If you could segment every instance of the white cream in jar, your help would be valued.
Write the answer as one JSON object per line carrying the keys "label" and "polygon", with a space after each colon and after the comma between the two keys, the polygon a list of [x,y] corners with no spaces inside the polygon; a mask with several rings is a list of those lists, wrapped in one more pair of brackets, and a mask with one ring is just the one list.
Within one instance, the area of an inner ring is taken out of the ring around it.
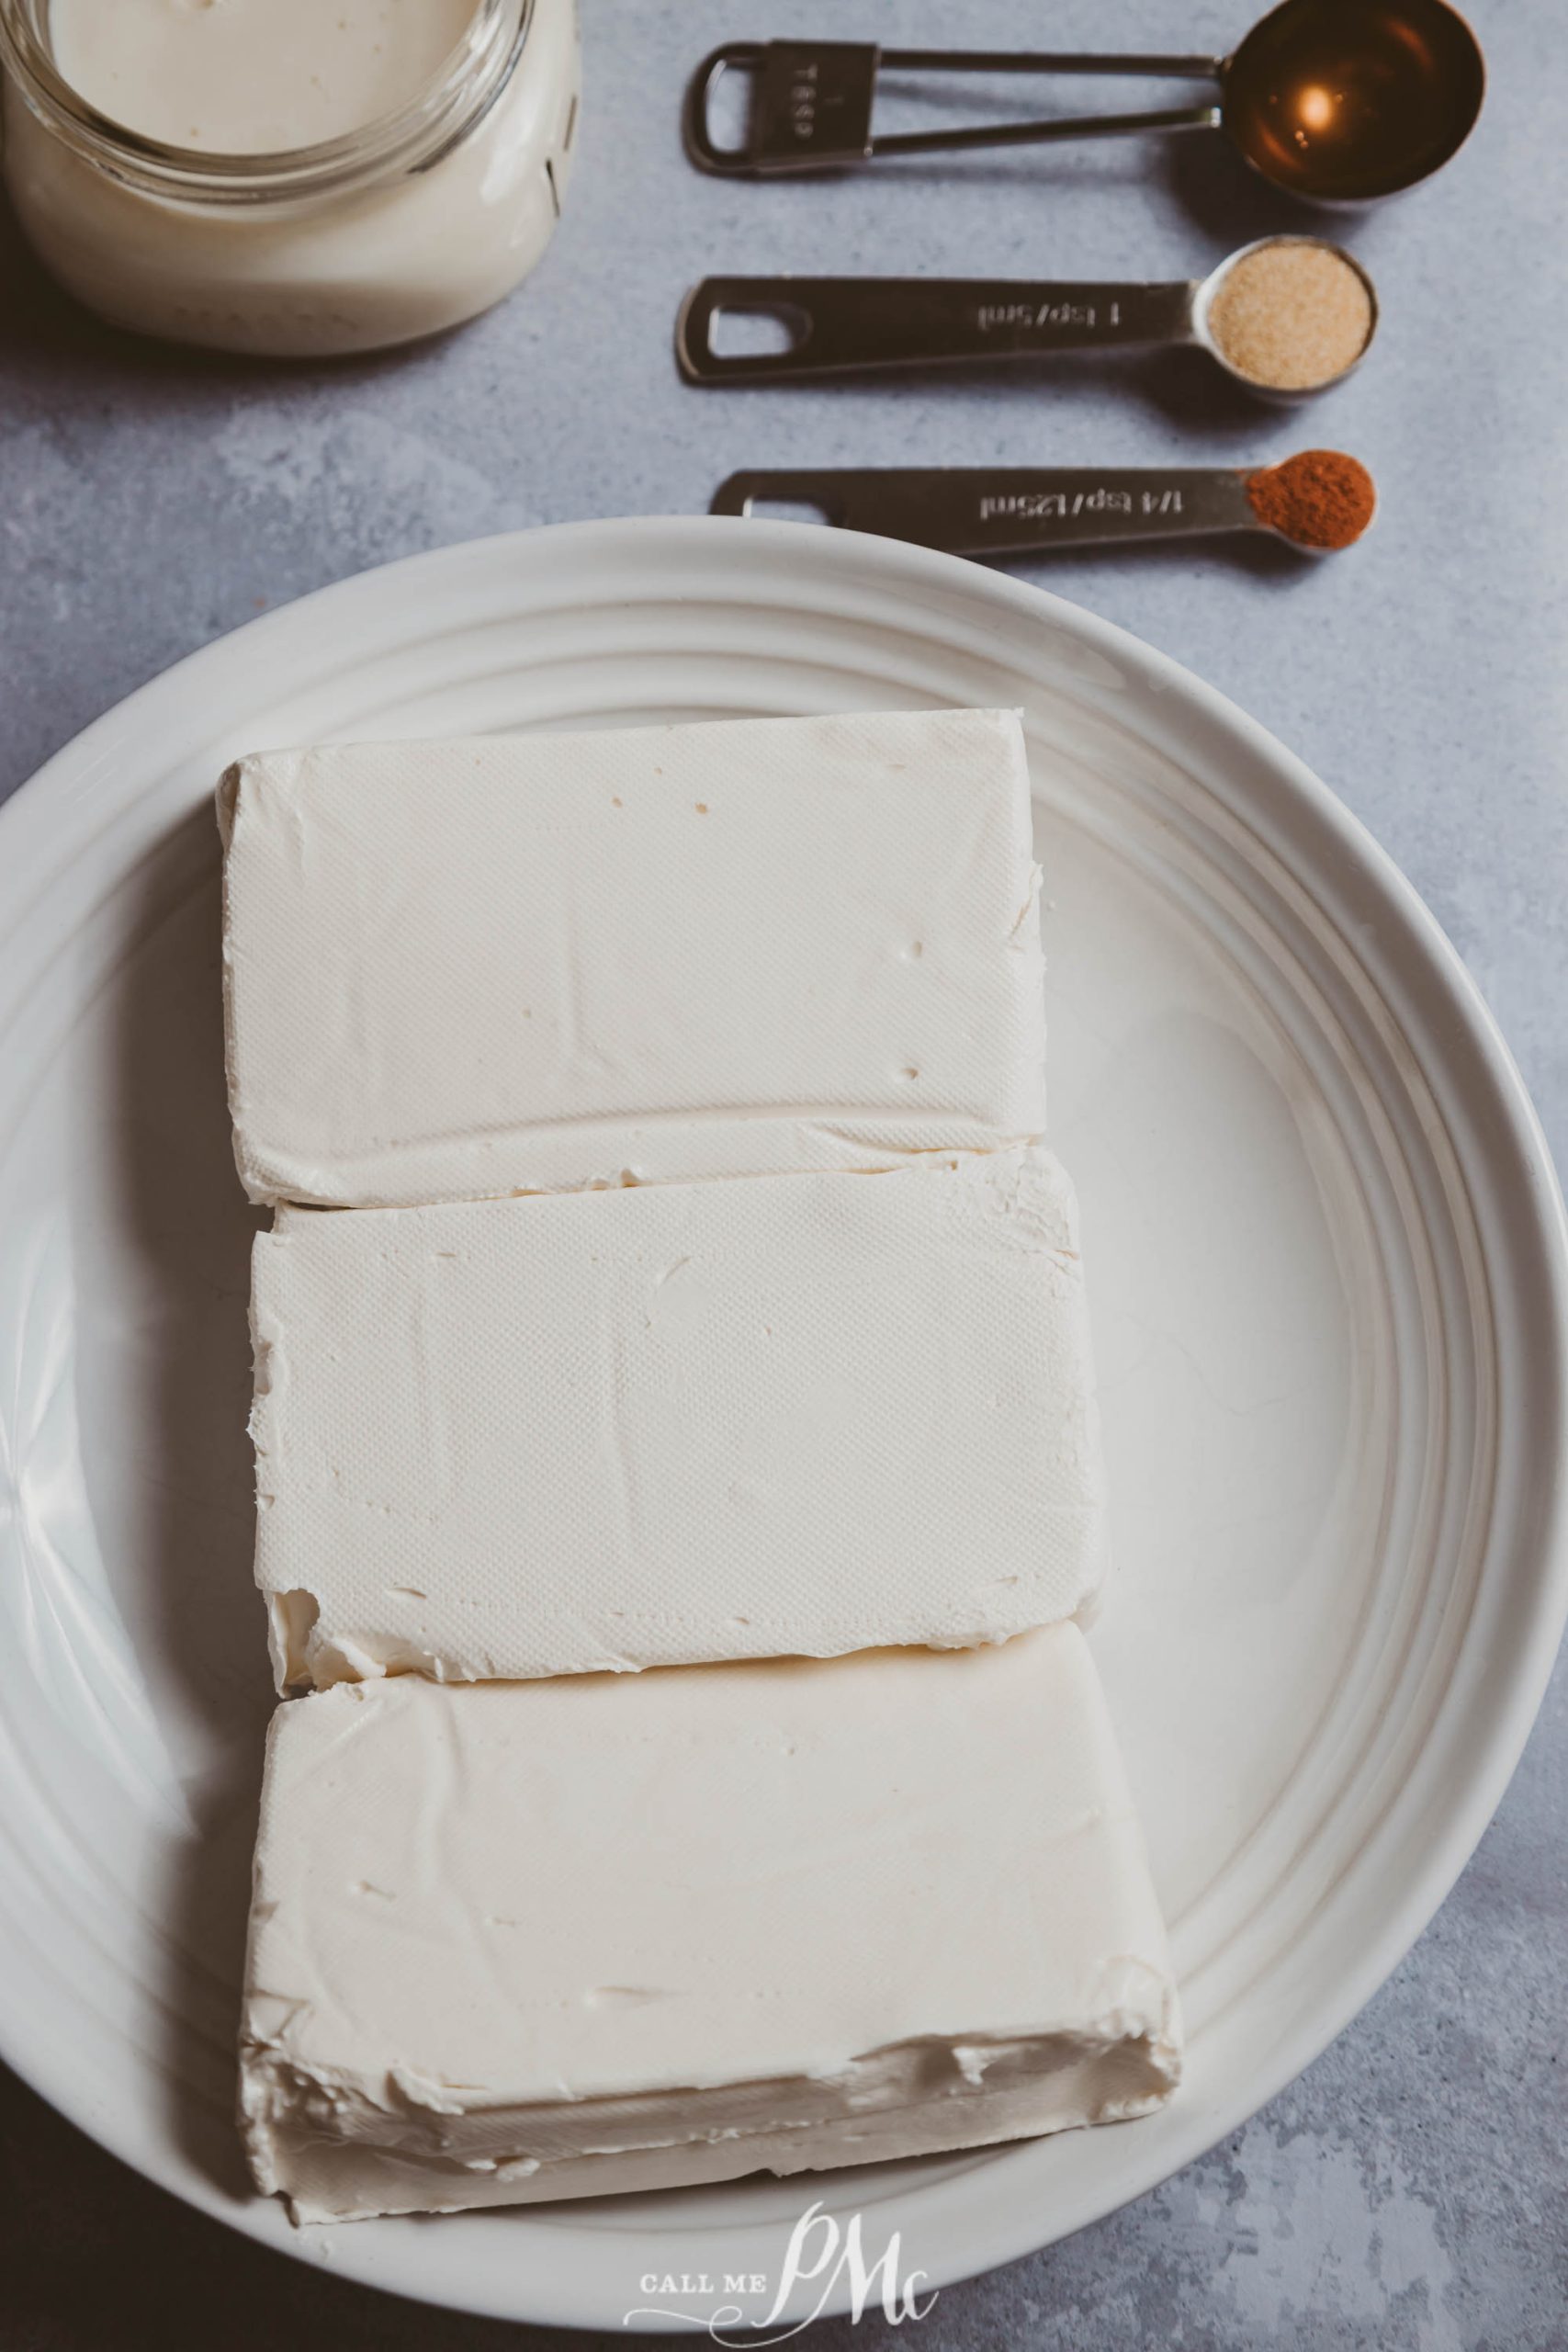
{"label": "white cream in jar", "polygon": [[578,38],[573,0],[0,0],[6,180],[14,207],[41,259],[75,295],[109,320],[142,332],[234,350],[293,356],[363,351],[427,334],[473,316],[507,294],[537,261],[556,226],[572,161],[578,114]]}

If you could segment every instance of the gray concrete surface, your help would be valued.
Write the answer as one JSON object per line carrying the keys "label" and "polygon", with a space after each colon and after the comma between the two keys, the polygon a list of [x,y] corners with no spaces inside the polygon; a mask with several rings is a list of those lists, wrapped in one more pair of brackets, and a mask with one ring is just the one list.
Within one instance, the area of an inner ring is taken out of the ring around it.
{"label": "gray concrete surface", "polygon": [[[1253,565],[1221,547],[1019,566],[1189,662],[1293,745],[1367,820],[1435,907],[1500,1015],[1561,1157],[1568,1141],[1568,442],[1563,39],[1551,0],[1477,0],[1493,89],[1474,143],[1438,183],[1339,229],[1376,273],[1385,309],[1377,352],[1351,386],[1300,418],[1253,406],[1192,356],[1025,379],[718,397],[683,390],[670,362],[670,325],[683,286],[706,269],[889,268],[1134,277],[1197,274],[1235,243],[1307,217],[1251,178],[1214,138],[1075,147],[988,165],[932,163],[829,185],[730,188],[688,171],[674,134],[683,70],[719,38],[792,29],[954,39],[958,13],[934,0],[869,0],[780,15],[754,0],[584,0],[589,71],[581,166],[558,243],[534,283],[492,318],[412,355],[326,369],[210,363],[103,332],[50,289],[0,220],[0,795],[118,695],[259,609],[396,555],[513,526],[603,514],[702,511],[718,477],[739,464],[869,461],[1254,461],[1324,439],[1359,452],[1376,472],[1385,509],[1372,539],[1348,558],[1310,569]],[[1568,2344],[1568,1681],[1562,1670],[1520,1773],[1462,1883],[1396,1977],[1310,2074],[1236,2137],[1142,2203],[1051,2252],[946,2293],[913,2335],[926,2352],[1005,2345],[1040,2352],[1433,2347],[1433,2352],[1558,2352]],[[500,2346],[521,2333],[398,2304],[261,2252],[141,2183],[6,2077],[0,2085],[0,2352]],[[1217,0],[969,0],[964,39],[1222,49],[1240,27]],[[872,2322],[820,2332],[847,2346],[890,2335]]]}

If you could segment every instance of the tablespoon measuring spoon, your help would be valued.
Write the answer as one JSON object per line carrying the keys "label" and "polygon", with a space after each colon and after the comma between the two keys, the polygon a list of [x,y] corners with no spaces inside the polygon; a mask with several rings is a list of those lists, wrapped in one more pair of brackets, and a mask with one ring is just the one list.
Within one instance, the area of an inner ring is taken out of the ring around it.
{"label": "tablespoon measuring spoon", "polygon": [[1262,531],[1315,555],[1348,546],[1371,526],[1377,503],[1371,477],[1358,461],[1335,451],[1314,450],[1261,469],[1050,469],[1028,468],[798,469],[740,471],[728,477],[714,495],[709,512],[748,517],[760,506],[809,511],[815,520],[970,557],[1045,551],[1055,548]]}
{"label": "tablespoon measuring spoon", "polygon": [[[1376,331],[1377,301],[1371,281],[1353,257],[1323,239],[1276,235],[1234,252],[1203,279],[1149,283],[866,277],[716,277],[705,278],[686,296],[676,324],[676,357],[682,376],[692,384],[736,386],[804,381],[841,373],[951,363],[986,363],[1103,349],[1180,345],[1201,347],[1235,380],[1261,397],[1293,401],[1331,388],[1359,366]],[[1320,252],[1348,271],[1366,297],[1366,326],[1349,357],[1314,382],[1285,386],[1267,381],[1234,358],[1213,329],[1214,304],[1240,266],[1254,256],[1292,248]],[[715,329],[735,315],[770,320],[792,338],[784,349],[728,353],[715,348]]]}
{"label": "tablespoon measuring spoon", "polygon": [[[1462,145],[1480,113],[1486,76],[1479,43],[1450,0],[1280,0],[1226,56],[882,49],[874,43],[811,40],[731,41],[709,53],[688,85],[682,133],[689,159],[705,172],[751,176],[851,168],[890,157],[1020,147],[1089,136],[1219,128],[1253,167],[1276,185],[1312,201],[1361,203],[1396,193],[1439,170]],[[1218,86],[1219,101],[1137,113],[1034,119],[888,134],[873,132],[876,85],[882,72],[900,75],[1137,75],[1207,81]],[[750,75],[753,99],[741,144],[720,145],[708,121],[711,90],[727,68]]]}

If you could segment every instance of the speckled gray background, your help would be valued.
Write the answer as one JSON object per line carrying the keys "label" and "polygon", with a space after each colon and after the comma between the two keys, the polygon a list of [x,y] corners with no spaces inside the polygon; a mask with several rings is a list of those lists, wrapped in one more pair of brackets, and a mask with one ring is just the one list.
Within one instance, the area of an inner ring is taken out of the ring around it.
{"label": "speckled gray background", "polygon": [[[838,184],[726,187],[686,169],[674,133],[683,71],[719,38],[789,30],[1009,42],[1224,49],[1240,26],[1216,0],[822,1],[787,16],[757,0],[584,0],[588,83],[580,173],[556,247],[522,297],[463,334],[409,356],[325,369],[208,363],[104,333],[49,289],[0,215],[0,796],[118,695],[260,608],[403,552],[537,521],[700,509],[731,467],[784,462],[1255,460],[1326,437],[1371,464],[1385,503],[1378,531],[1350,557],[1308,569],[1252,564],[1220,547],[1020,566],[1189,662],[1289,741],[1361,813],[1435,907],[1494,1004],[1562,1155],[1568,1141],[1568,589],[1564,34],[1555,0],[1478,0],[1493,88],[1480,133],[1445,178],[1341,230],[1376,274],[1385,310],[1376,354],[1353,383],[1303,420],[1251,406],[1191,354],[1042,378],[705,397],[679,386],[669,354],[677,298],[705,269],[845,268],[1132,277],[1198,274],[1235,243],[1311,220],[1251,179],[1214,137],[1069,148],[998,164],[893,168]],[[925,2352],[1004,2346],[1024,2352],[1308,2351],[1559,2352],[1568,2342],[1568,1679],[1561,1671],[1518,1777],[1459,1888],[1395,1978],[1311,2073],[1237,2136],[1142,2203],[1048,2253],[945,2294],[914,2337]],[[391,2301],[257,2249],[143,2184],[0,2075],[0,2352],[434,2346],[471,2352],[538,2335]],[[847,2346],[892,2339],[872,2322],[818,2331]]]}

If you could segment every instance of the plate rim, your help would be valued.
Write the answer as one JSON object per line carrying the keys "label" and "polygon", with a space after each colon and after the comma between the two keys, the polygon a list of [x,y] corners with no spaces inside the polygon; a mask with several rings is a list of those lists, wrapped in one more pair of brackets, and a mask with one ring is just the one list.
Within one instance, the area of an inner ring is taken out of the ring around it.
{"label": "plate rim", "polygon": [[[1196,2144],[1180,2147],[1111,2212],[1185,2167],[1275,2097],[1338,2035],[1402,1961],[1450,1891],[1501,1801],[1535,1722],[1568,1615],[1568,1484],[1558,1466],[1568,1453],[1568,1220],[1549,1147],[1521,1075],[1477,984],[1424,899],[1362,820],[1299,757],[1227,696],[1161,650],[1055,592],[955,557],[812,525],[706,516],[646,516],[556,525],[481,537],[390,560],[304,594],[198,647],[123,697],[59,749],[0,806],[0,846],[22,828],[47,824],[55,794],[93,792],[115,744],[182,691],[193,669],[252,657],[332,599],[340,606],[386,596],[417,579],[438,605],[442,571],[456,582],[483,564],[519,565],[519,573],[663,544],[677,560],[728,543],[775,558],[783,574],[864,565],[889,594],[925,590],[925,605],[1003,608],[1022,621],[1044,622],[1245,751],[1250,765],[1270,780],[1269,815],[1310,819],[1343,877],[1353,877],[1390,911],[1426,1001],[1458,1023],[1441,1061],[1450,1068],[1465,1052],[1489,1093],[1488,1159],[1510,1207],[1510,1250],[1532,1271],[1529,1316],[1520,1326],[1551,1394],[1543,1406],[1559,1440],[1551,1471],[1541,1471],[1534,1577],[1515,1593],[1508,1666],[1484,1708],[1467,1701],[1474,1770],[1462,1801],[1450,1805],[1404,1895],[1342,1977],[1340,1996],[1280,2039],[1272,2064],[1253,2074],[1245,2114],[1203,2114]],[[49,2104],[143,2177],[274,2250],[310,2259],[304,2235],[280,2242],[262,2199],[237,2202],[163,2146],[141,2147],[120,2117],[96,2113],[20,2042],[0,2005],[0,2057]],[[344,2264],[338,2275],[438,2306],[547,2324],[613,2325],[601,2312],[530,2288],[526,2311],[483,2293],[458,2304],[446,2285],[383,2284]],[[933,2284],[949,2285],[1053,2242],[1051,2229],[997,2222],[972,2233],[972,2249],[932,2273]],[[1146,741],[1148,727],[1084,675],[1070,690]],[[656,600],[641,585],[632,603],[682,602],[679,584]],[[1488,1293],[1497,1266],[1487,1248]]]}

